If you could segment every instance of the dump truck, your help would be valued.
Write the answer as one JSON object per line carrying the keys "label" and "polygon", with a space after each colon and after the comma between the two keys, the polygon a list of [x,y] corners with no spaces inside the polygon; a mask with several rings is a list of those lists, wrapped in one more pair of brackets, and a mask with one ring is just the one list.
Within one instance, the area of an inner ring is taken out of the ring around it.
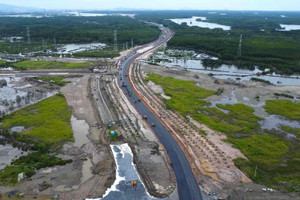
{"label": "dump truck", "polygon": [[153,121],[152,126],[153,127],[155,127],[155,123]]}

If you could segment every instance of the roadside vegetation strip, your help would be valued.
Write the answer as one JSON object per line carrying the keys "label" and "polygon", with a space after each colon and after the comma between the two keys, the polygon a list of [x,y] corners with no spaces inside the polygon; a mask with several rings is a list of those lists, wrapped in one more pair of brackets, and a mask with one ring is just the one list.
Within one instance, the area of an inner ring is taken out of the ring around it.
{"label": "roadside vegetation strip", "polygon": [[[225,133],[228,137],[227,141],[233,144],[236,148],[240,149],[247,159],[239,158],[234,161],[236,166],[248,174],[248,176],[258,183],[264,184],[270,187],[284,191],[300,191],[300,177],[298,173],[300,170],[300,147],[299,140],[286,141],[284,137],[285,134],[280,134],[271,131],[264,135],[257,121],[262,119],[253,114],[255,109],[243,104],[225,105],[217,104],[216,107],[206,107],[210,104],[199,97],[198,90],[185,90],[182,86],[189,82],[192,86],[198,87],[191,82],[177,79],[176,84],[172,84],[175,78],[165,78],[159,75],[149,74],[146,79],[162,86],[165,94],[173,98],[165,100],[168,109],[173,109],[183,116],[190,116],[201,123],[208,125],[212,129]],[[289,130],[289,132],[293,131],[297,133],[297,129]],[[258,169],[254,178],[256,165]],[[182,92],[182,95],[177,94]]]}
{"label": "roadside vegetation strip", "polygon": [[288,100],[268,100],[267,99],[266,104],[264,107],[268,113],[278,115],[285,117],[290,120],[295,120],[300,121],[300,102],[296,103],[293,102]]}
{"label": "roadside vegetation strip", "polygon": [[22,70],[33,69],[71,69],[76,68],[87,67],[92,65],[93,64],[88,62],[82,63],[69,63],[65,62],[47,61],[22,61],[24,62],[20,62],[13,64],[13,68]]}
{"label": "roadside vegetation strip", "polygon": [[64,86],[68,83],[70,83],[70,81],[62,81],[67,77],[62,76],[58,77],[44,76],[42,77],[34,77],[33,79],[37,80],[41,80],[49,83],[50,85],[53,84],[60,86]]}
{"label": "roadside vegetation strip", "polygon": [[2,123],[0,127],[7,131],[11,128],[17,126],[24,126],[26,130],[19,133],[19,137],[26,136],[24,137],[29,137],[34,141],[49,144],[60,144],[66,141],[74,141],[72,129],[70,124],[71,112],[71,108],[67,107],[66,101],[63,95],[59,94],[54,96],[46,99],[35,104],[14,112],[8,115],[3,117]]}

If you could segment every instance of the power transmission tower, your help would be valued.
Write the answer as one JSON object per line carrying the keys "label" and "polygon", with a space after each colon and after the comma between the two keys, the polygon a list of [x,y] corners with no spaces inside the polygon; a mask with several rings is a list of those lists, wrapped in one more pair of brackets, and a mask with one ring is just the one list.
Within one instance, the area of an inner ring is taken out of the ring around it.
{"label": "power transmission tower", "polygon": [[114,51],[117,52],[118,50],[117,36],[117,30],[114,30]]}
{"label": "power transmission tower", "polygon": [[27,41],[29,45],[31,44],[30,31],[29,27],[27,27]]}
{"label": "power transmission tower", "polygon": [[242,54],[242,33],[240,36],[240,40],[238,49],[237,56],[239,56],[239,58]]}
{"label": "power transmission tower", "polygon": [[131,44],[131,48],[135,47],[134,46],[134,42],[132,37]]}

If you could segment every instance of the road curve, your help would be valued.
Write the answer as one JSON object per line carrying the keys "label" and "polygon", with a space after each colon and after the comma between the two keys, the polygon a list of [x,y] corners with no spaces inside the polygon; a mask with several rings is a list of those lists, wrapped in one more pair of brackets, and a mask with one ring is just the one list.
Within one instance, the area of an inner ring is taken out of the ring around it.
{"label": "road curve", "polygon": [[[147,115],[147,122],[149,125],[153,130],[163,145],[172,163],[176,178],[179,197],[182,200],[202,200],[200,189],[197,183],[193,174],[190,166],[183,152],[180,147],[172,136],[164,126],[148,108],[142,101],[137,101],[138,97],[132,88],[127,76],[129,67],[132,62],[137,58],[143,54],[141,53],[135,53],[122,63],[120,70],[120,83],[125,85],[125,87],[121,87],[129,100],[135,108],[142,116]],[[148,45],[153,45],[153,48],[158,47],[162,45],[169,40],[172,36],[172,31],[167,28],[160,27],[164,30],[165,36],[161,36],[158,40]],[[152,123],[155,123],[155,127],[151,126]],[[148,49],[145,53],[153,49]]]}

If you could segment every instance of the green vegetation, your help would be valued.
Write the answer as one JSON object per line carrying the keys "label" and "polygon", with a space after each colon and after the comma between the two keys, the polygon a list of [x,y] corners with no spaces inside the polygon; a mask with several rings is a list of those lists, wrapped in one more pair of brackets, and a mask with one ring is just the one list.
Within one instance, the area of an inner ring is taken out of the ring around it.
{"label": "green vegetation", "polygon": [[281,156],[283,156],[287,151],[288,153],[288,147],[285,143],[285,142],[277,138],[266,135],[255,135],[249,138],[239,139],[233,139],[231,138],[227,140],[233,143],[235,147],[241,150],[245,156],[253,162],[256,162],[271,167],[274,163],[278,163],[280,160]]}
{"label": "green vegetation", "polygon": [[251,80],[256,82],[260,82],[271,85],[271,82],[270,81],[258,78],[252,77]]}
{"label": "green vegetation", "polygon": [[[57,165],[63,165],[73,161],[71,160],[63,160],[53,155],[48,155],[49,151],[54,152],[55,149],[59,149],[64,142],[69,141],[74,141],[73,134],[70,123],[71,114],[71,110],[67,105],[64,97],[61,93],[17,111],[3,117],[0,127],[3,131],[2,135],[7,139],[7,142],[13,143],[14,147],[19,147],[26,151],[28,149],[36,151],[23,156],[12,162],[11,165],[0,171],[0,184],[16,184],[17,182],[18,174],[24,173],[25,177],[26,178],[30,177],[36,173],[34,171],[45,167],[51,167]],[[10,133],[9,129],[16,126],[24,126],[26,130],[19,133]]]}
{"label": "green vegetation", "polygon": [[76,57],[87,57],[104,58],[112,58],[120,56],[120,54],[115,52],[111,52],[97,51],[86,51],[82,52],[79,52],[73,55]]}
{"label": "green vegetation", "polygon": [[[118,139],[119,136],[118,135],[116,131],[112,130],[109,130],[108,133],[111,139],[114,140]],[[114,136],[112,133],[112,131],[116,134]]]}
{"label": "green vegetation", "polygon": [[[206,107],[210,104],[204,100],[207,97],[213,95],[217,95],[218,92],[207,90],[196,86],[194,81],[188,81],[180,80],[169,77],[164,78],[157,74],[149,74],[146,80],[151,81],[157,84],[162,86],[165,94],[171,97],[172,99],[166,100],[167,108],[175,110],[184,117],[188,115],[197,120],[207,125],[216,130],[224,132],[230,134],[235,137],[239,137],[239,134],[252,133],[257,130],[259,127],[258,121],[261,119],[253,114],[254,110],[252,108],[242,104],[228,105],[224,105],[218,104],[217,107]],[[221,109],[229,111],[227,113],[223,112]]]}
{"label": "green vegetation", "polygon": [[70,83],[70,81],[63,81],[66,77],[63,76],[59,77],[55,77],[46,76],[42,77],[34,77],[33,79],[37,80],[41,80],[49,83],[50,84],[54,84],[60,86],[64,86],[68,83]]}
{"label": "green vegetation", "polygon": [[[248,159],[239,158],[235,160],[235,165],[248,174],[255,182],[263,184],[278,190],[300,192],[300,178],[299,174],[300,168],[300,145],[298,140],[290,141],[286,141],[283,137],[284,133],[279,134],[272,132],[263,133],[257,121],[262,119],[253,114],[254,109],[248,106],[242,104],[226,105],[217,104],[216,107],[208,107],[210,104],[203,99],[217,92],[202,89],[195,85],[195,82],[162,77],[156,74],[149,74],[146,80],[151,81],[162,86],[165,94],[173,98],[166,100],[167,109],[173,109],[183,116],[190,116],[194,119],[209,126],[213,129],[226,133],[228,137],[227,141],[231,143],[237,148],[241,150]],[[284,113],[288,113],[295,117],[300,115],[296,113],[296,104],[288,101],[283,103],[279,103],[276,100],[272,105],[277,112],[278,110]],[[288,132],[292,132],[296,135],[300,132],[297,129],[284,128]],[[257,172],[254,178],[254,173],[257,165]],[[268,102],[266,106],[271,106]],[[284,109],[282,111],[278,107]]]}
{"label": "green vegetation", "polygon": [[92,63],[69,63],[65,62],[47,61],[22,61],[24,62],[20,62],[13,64],[13,66],[14,68],[23,70],[32,69],[70,69],[83,67],[87,67],[92,65]]}
{"label": "green vegetation", "polygon": [[20,42],[6,42],[0,43],[0,52],[16,53],[16,54],[20,53],[43,51],[42,38],[44,39],[47,44],[47,49],[55,50],[57,46],[56,44],[81,43],[88,43],[97,42],[109,44],[113,44],[113,39],[114,30],[117,30],[118,42],[119,44],[123,44],[126,42],[130,43],[132,38],[135,45],[144,44],[154,40],[159,37],[160,31],[158,28],[128,17],[114,16],[90,17],[54,16],[56,17],[34,18],[2,17],[0,20],[0,37],[21,36],[26,39],[27,27],[31,28],[30,29],[32,44],[28,45],[26,41]]}
{"label": "green vegetation", "polygon": [[288,94],[282,93],[274,93],[275,96],[279,97],[283,97],[287,98],[294,99],[294,96]]}
{"label": "green vegetation", "polygon": [[[248,159],[239,158],[235,160],[235,164],[249,175],[251,179],[258,183],[264,184],[275,189],[278,189],[283,191],[298,192],[300,191],[300,176],[299,178],[300,162],[299,157],[300,153],[299,148],[299,144],[284,141],[282,138],[273,137],[266,135],[254,135],[253,137],[242,139],[229,139],[229,141],[233,143],[235,147],[239,148]],[[256,177],[255,175],[255,169],[257,167]]]}
{"label": "green vegetation", "polygon": [[295,135],[296,137],[300,139],[300,128],[294,128],[287,126],[283,126],[281,127],[282,129],[283,130],[290,133]]}
{"label": "green vegetation", "polygon": [[[210,54],[210,55],[217,56],[222,63],[233,64],[241,68],[245,68],[254,69],[254,66],[258,66],[263,69],[269,68],[273,71],[287,74],[294,73],[300,73],[300,54],[296,52],[300,52],[300,31],[275,31],[281,28],[279,24],[298,24],[300,19],[300,14],[295,12],[260,12],[256,15],[252,12],[230,11],[226,11],[226,15],[220,15],[218,11],[216,14],[210,14],[206,11],[158,11],[154,12],[142,12],[136,17],[139,19],[154,21],[166,25],[175,31],[175,35],[168,43],[168,47],[173,48],[193,50]],[[212,29],[196,27],[190,27],[185,24],[179,25],[171,21],[164,19],[181,18],[189,18],[193,16],[200,16],[207,17],[206,22],[218,23],[223,25],[227,25],[231,26],[231,31],[225,31],[221,29]],[[241,33],[243,36],[242,57],[237,55],[238,47]],[[282,18],[281,15],[286,15],[288,18]]]}
{"label": "green vegetation", "polygon": [[18,179],[18,174],[23,173],[24,173],[24,177],[30,177],[34,175],[36,170],[47,167],[52,167],[56,165],[64,165],[68,163],[72,162],[72,160],[63,160],[53,155],[51,155],[39,152],[32,152],[34,153],[30,153],[26,156],[22,156],[16,160],[11,163],[11,166],[7,166],[4,170],[0,171],[0,183],[4,185],[12,185],[17,183]]}
{"label": "green vegetation", "polygon": [[57,145],[61,144],[66,141],[74,141],[73,134],[70,123],[71,113],[71,109],[67,105],[65,99],[62,95],[56,95],[46,99],[35,104],[14,112],[10,114],[3,117],[2,122],[0,128],[7,130],[12,127],[17,126],[24,126],[27,130],[20,133],[19,134],[17,139],[22,140],[23,136],[28,137],[33,141],[40,143],[53,144]]}
{"label": "green vegetation", "polygon": [[268,100],[267,99],[266,104],[264,107],[268,113],[273,114],[280,115],[285,117],[288,119],[292,120],[296,120],[300,121],[300,102],[296,103],[291,102],[293,101],[285,100]]}

